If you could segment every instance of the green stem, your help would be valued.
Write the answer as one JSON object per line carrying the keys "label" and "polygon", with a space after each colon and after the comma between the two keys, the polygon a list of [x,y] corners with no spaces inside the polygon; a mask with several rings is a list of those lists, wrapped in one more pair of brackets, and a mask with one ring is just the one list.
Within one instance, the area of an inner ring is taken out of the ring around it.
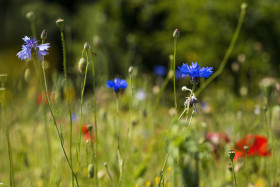
{"label": "green stem", "polygon": [[[66,49],[64,35],[63,31],[61,29],[61,37],[63,49],[63,63],[64,71],[65,83],[66,93],[68,105],[69,114],[70,126],[70,148],[69,146],[70,154],[69,152],[70,156],[70,160],[71,166],[73,166],[72,157],[72,114],[70,102],[68,85],[67,78],[67,74],[66,57]],[[74,181],[73,177],[74,177],[72,174],[72,186],[74,186]]]}
{"label": "green stem", "polygon": [[228,49],[227,50],[225,55],[217,71],[204,82],[196,92],[196,96],[197,96],[205,89],[207,85],[211,82],[222,73],[227,62],[234,48],[240,32],[242,24],[244,20],[246,9],[244,8],[242,8],[239,18],[237,26],[230,44]]}
{"label": "green stem", "polygon": [[131,122],[131,108],[133,96],[133,85],[132,76],[130,72],[130,79],[131,91],[131,95],[129,103],[129,120],[127,132],[126,137],[124,149],[123,158],[123,168],[125,164],[125,157],[126,159],[125,155],[126,157],[127,144],[129,136],[129,132],[130,128],[129,129]]}
{"label": "green stem", "polygon": [[160,177],[158,187],[160,187],[163,179],[163,173],[166,167],[167,160],[169,155],[168,151],[167,153],[164,164],[161,171],[160,172]]}
{"label": "green stem", "polygon": [[176,55],[177,41],[177,37],[174,37],[174,55],[173,59],[174,57],[173,70],[173,77],[174,93],[174,102],[175,102],[174,104],[176,112],[176,116],[177,114],[177,105],[176,90],[175,80],[176,78],[175,72],[176,66]]}
{"label": "green stem", "polygon": [[34,64],[35,69],[40,83],[41,88],[44,92],[45,96],[47,99],[48,106],[51,113],[51,115],[53,119],[55,128],[58,135],[63,152],[67,162],[73,175],[77,185],[78,187],[79,185],[76,174],[75,173],[73,170],[72,165],[68,157],[64,147],[64,141],[62,131],[60,134],[60,132],[57,125],[56,119],[54,115],[54,113],[50,104],[49,95],[48,97],[47,91],[48,93],[46,78],[44,68],[43,70],[43,74],[45,90],[43,87],[43,84],[38,70],[36,64],[34,60],[32,60]]}
{"label": "green stem", "polygon": [[37,40],[36,28],[35,25],[34,21],[31,21],[31,29],[34,39]]}
{"label": "green stem", "polygon": [[80,154],[81,138],[81,132],[83,117],[82,113],[83,99],[85,86],[86,82],[88,67],[89,62],[88,55],[88,51],[86,51],[86,57],[87,55],[86,61],[87,65],[86,63],[86,68],[84,78],[83,85],[80,87],[82,88],[81,92],[80,107],[80,122],[79,137],[78,146],[77,161],[77,172],[79,168],[79,158]]}
{"label": "green stem", "polygon": [[[49,129],[47,125],[47,123],[46,108],[44,104],[43,106],[44,114],[44,122],[46,134],[47,144],[49,156],[50,167],[52,163],[52,161],[51,142],[50,138],[50,134]],[[42,56],[42,69],[44,78],[45,80],[45,73],[44,60],[44,56]],[[42,40],[42,44],[46,43],[45,42],[43,38]],[[43,94],[44,94],[42,89],[42,97],[43,99]],[[43,104],[43,102],[41,103]]]}
{"label": "green stem", "polygon": [[114,186],[113,179],[108,169],[107,162],[105,165],[107,173],[111,181],[112,185],[113,186]]}
{"label": "green stem", "polygon": [[8,146],[9,163],[10,167],[10,186],[13,187],[15,186],[14,177],[14,172],[13,159],[12,150],[10,141],[9,137],[9,133],[8,126],[6,130],[6,135]]}
{"label": "green stem", "polygon": [[117,138],[117,144],[118,150],[117,152],[119,165],[119,169],[120,173],[118,185],[119,187],[121,186],[122,174],[122,169],[123,163],[121,155],[120,146],[120,139],[119,124],[119,106],[118,93],[116,93],[116,112],[117,118],[116,122]]}
{"label": "green stem", "polygon": [[235,177],[234,164],[232,159],[231,163],[232,161],[232,174],[235,186],[236,187],[237,187],[236,177]]}
{"label": "green stem", "polygon": [[[92,52],[90,51],[92,59],[92,76],[93,82],[92,80],[93,84],[93,94],[94,110],[94,117],[95,133],[96,140],[95,145],[95,150],[93,158],[94,158],[95,162],[95,178],[96,186],[98,187],[98,179],[97,175],[98,169],[98,156],[97,158],[98,150],[98,137],[97,120],[97,108],[96,103],[95,86],[96,82],[95,75],[95,70],[94,57]],[[92,143],[92,150],[93,148],[93,141]]]}

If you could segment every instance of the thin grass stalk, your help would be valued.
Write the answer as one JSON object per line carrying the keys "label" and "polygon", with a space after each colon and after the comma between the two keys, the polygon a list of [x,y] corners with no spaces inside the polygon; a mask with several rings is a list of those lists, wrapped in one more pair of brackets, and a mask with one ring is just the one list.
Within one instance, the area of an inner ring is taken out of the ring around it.
{"label": "thin grass stalk", "polygon": [[120,139],[119,124],[119,100],[118,93],[116,93],[116,112],[117,118],[116,122],[117,136],[117,146],[118,148],[117,153],[118,157],[119,169],[120,173],[118,185],[119,187],[121,186],[122,176],[123,172],[122,174],[122,167],[123,163],[121,155],[120,146]]}
{"label": "thin grass stalk", "polygon": [[195,95],[197,96],[205,89],[207,85],[211,82],[222,73],[226,64],[227,63],[230,56],[235,46],[237,39],[238,39],[242,24],[243,24],[244,19],[246,11],[246,5],[244,2],[241,6],[241,11],[238,22],[237,26],[230,44],[228,49],[227,50],[225,55],[217,71],[203,83],[200,87],[196,92]]}
{"label": "thin grass stalk", "polygon": [[169,154],[167,151],[167,153],[164,164],[161,171],[160,172],[160,177],[158,185],[158,187],[160,187],[163,179],[163,173],[166,167],[166,165],[168,158]]}

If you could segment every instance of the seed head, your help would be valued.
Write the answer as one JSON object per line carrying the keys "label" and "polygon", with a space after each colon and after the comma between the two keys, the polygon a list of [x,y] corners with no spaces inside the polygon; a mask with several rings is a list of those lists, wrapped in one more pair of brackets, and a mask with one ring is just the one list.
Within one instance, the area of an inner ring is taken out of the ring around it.
{"label": "seed head", "polygon": [[244,146],[244,150],[245,150],[247,155],[248,155],[249,147],[250,146],[246,145]]}
{"label": "seed head", "polygon": [[234,150],[230,150],[228,153],[231,161],[233,161],[233,160],[235,156],[235,151]]}
{"label": "seed head", "polygon": [[64,19],[59,18],[56,22],[58,28],[62,31],[63,31],[64,23]]}

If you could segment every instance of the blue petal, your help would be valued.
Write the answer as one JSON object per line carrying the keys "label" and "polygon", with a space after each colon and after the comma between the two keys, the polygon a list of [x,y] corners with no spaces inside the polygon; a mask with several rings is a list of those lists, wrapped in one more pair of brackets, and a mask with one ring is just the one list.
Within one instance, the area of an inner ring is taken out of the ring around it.
{"label": "blue petal", "polygon": [[119,87],[123,89],[127,88],[128,84],[126,81],[127,80],[122,79],[120,82],[119,86],[121,86]]}
{"label": "blue petal", "polygon": [[109,80],[107,82],[107,87],[109,88],[113,88],[114,86],[114,82]]}

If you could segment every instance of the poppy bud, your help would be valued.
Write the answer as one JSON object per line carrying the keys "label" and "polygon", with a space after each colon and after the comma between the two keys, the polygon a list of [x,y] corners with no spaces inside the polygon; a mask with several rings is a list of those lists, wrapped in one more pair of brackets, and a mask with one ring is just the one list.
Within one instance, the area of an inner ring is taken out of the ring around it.
{"label": "poppy bud", "polygon": [[59,18],[56,22],[58,28],[62,31],[63,31],[64,23],[64,19]]}
{"label": "poppy bud", "polygon": [[28,12],[26,15],[26,19],[32,22],[35,21],[35,16],[34,12]]}
{"label": "poppy bud", "polygon": [[41,34],[41,39],[44,40],[47,38],[47,34],[46,30],[43,30]]}
{"label": "poppy bud", "polygon": [[87,169],[88,173],[88,178],[93,178],[94,176],[94,165],[93,164],[89,164],[88,167],[88,171]]}
{"label": "poppy bud", "polygon": [[235,156],[235,151],[234,150],[230,150],[228,153],[231,161],[233,161],[233,160]]}
{"label": "poppy bud", "polygon": [[81,58],[79,61],[78,65],[78,69],[80,73],[84,74],[86,70],[87,63],[85,59],[86,58]]}

